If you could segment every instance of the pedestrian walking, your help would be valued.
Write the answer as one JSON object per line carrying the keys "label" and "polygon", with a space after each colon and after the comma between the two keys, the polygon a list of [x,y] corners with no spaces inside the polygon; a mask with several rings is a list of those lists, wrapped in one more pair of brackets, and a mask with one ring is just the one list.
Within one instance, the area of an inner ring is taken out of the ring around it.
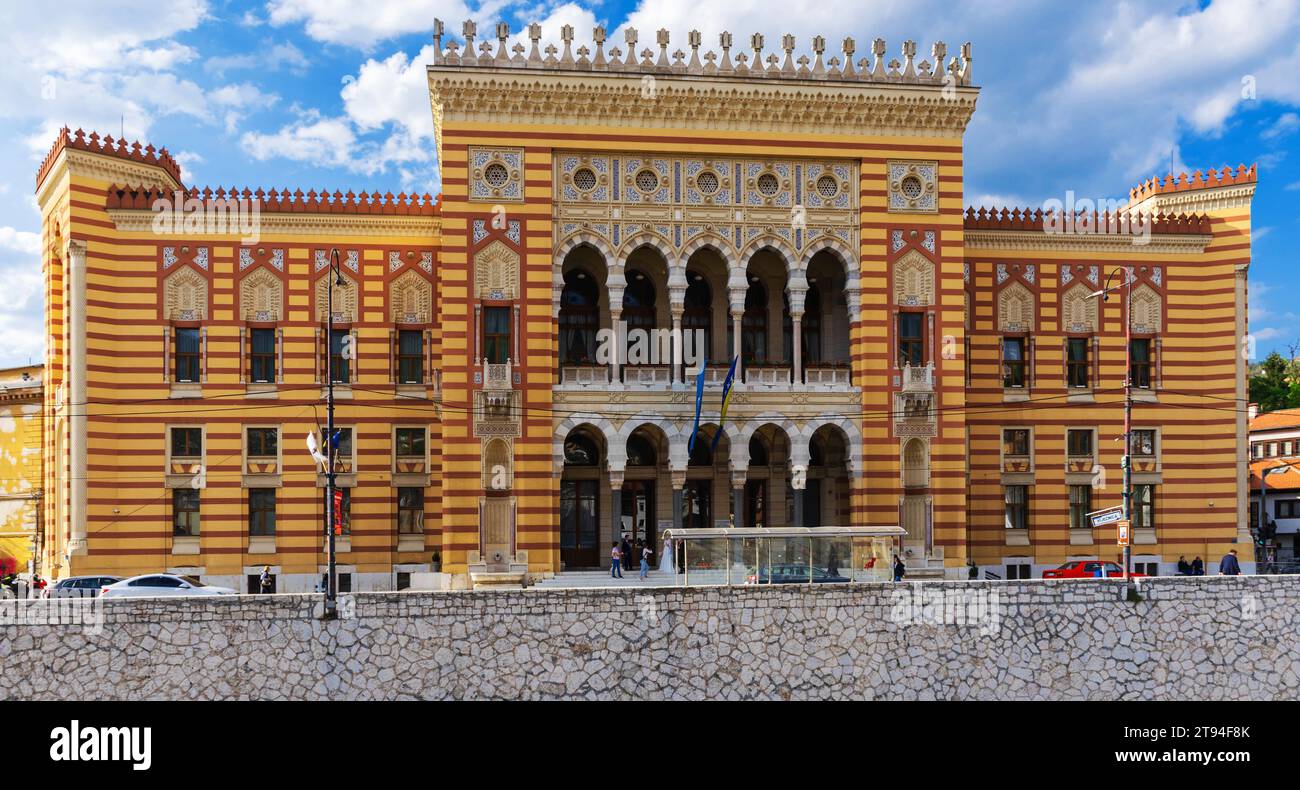
{"label": "pedestrian walking", "polygon": [[903,562],[899,556],[895,553],[894,558],[894,564],[893,569],[895,582],[901,581],[904,577],[906,568]]}
{"label": "pedestrian walking", "polygon": [[1241,572],[1236,550],[1232,549],[1221,560],[1219,567],[1219,573],[1222,575],[1232,575],[1230,576],[1240,575]]}
{"label": "pedestrian walking", "polygon": [[259,580],[260,594],[270,594],[273,590],[273,579],[269,565],[264,565]]}
{"label": "pedestrian walking", "polygon": [[611,556],[611,577],[616,578],[623,578],[620,567],[620,563],[621,553],[619,544],[616,540],[612,545]]}
{"label": "pedestrian walking", "polygon": [[622,541],[620,547],[621,568],[631,570],[633,558],[633,550],[629,534],[624,533],[622,537]]}
{"label": "pedestrian walking", "polygon": [[648,545],[643,545],[641,549],[640,570],[639,579],[644,580],[647,578],[652,551]]}

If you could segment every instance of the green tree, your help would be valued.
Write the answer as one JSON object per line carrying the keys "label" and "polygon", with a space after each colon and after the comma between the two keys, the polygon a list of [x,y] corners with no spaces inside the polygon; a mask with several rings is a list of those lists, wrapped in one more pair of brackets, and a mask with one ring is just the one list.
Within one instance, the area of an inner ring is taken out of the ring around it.
{"label": "green tree", "polygon": [[1252,369],[1249,384],[1249,396],[1251,401],[1257,403],[1261,413],[1300,406],[1300,384],[1295,375],[1298,371],[1295,361],[1289,361],[1280,354],[1275,351]]}

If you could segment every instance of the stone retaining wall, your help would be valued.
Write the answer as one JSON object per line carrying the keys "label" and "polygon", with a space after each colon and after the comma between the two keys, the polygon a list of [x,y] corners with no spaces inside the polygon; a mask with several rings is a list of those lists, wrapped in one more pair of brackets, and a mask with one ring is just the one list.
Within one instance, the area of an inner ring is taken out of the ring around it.
{"label": "stone retaining wall", "polygon": [[32,625],[32,612],[0,601],[0,699],[559,699],[1300,699],[1300,576],[1155,578],[1139,583],[1141,602],[1128,601],[1119,581],[944,582],[813,587],[362,593],[342,598],[343,619],[320,621],[318,595],[101,601],[102,626]]}

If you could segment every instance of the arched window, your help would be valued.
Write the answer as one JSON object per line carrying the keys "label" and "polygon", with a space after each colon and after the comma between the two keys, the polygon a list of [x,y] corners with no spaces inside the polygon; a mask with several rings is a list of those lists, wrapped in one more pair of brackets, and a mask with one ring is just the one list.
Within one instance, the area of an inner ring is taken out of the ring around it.
{"label": "arched window", "polygon": [[822,305],[819,291],[816,285],[810,285],[805,297],[805,312],[801,323],[802,357],[805,364],[812,364],[821,362],[821,353],[822,349],[821,332]]}
{"label": "arched window", "polygon": [[641,433],[635,433],[627,440],[627,466],[657,466],[657,454],[653,442],[645,435]]}
{"label": "arched window", "polygon": [[[704,275],[695,271],[688,271],[687,275],[688,285],[685,294],[682,324],[684,332],[693,333],[698,331],[703,339],[702,350],[704,362],[712,361],[711,352],[712,294]],[[692,349],[696,347],[693,340],[691,342]]]}
{"label": "arched window", "polygon": [[627,285],[624,292],[622,318],[627,323],[629,331],[635,329],[652,330],[655,326],[655,313],[656,295],[653,281],[642,271],[633,269],[626,272]]}
{"label": "arched window", "polygon": [[565,284],[561,297],[561,307],[559,317],[561,361],[568,364],[591,364],[595,363],[596,339],[599,328],[598,293],[594,278],[583,269],[572,269],[564,275]]}
{"label": "arched window", "polygon": [[767,291],[761,282],[751,281],[746,292],[745,307],[742,318],[742,355],[746,363],[761,363],[767,360]]}
{"label": "arched window", "polygon": [[691,450],[689,462],[689,466],[704,466],[709,467],[713,465],[713,454],[711,448],[712,437],[702,430],[696,436],[694,446]]}
{"label": "arched window", "polygon": [[565,464],[569,466],[598,466],[600,461],[600,454],[597,442],[585,432],[580,431],[570,434],[566,439],[564,445]]}
{"label": "arched window", "polygon": [[749,440],[749,466],[768,466],[770,462],[770,458],[767,446],[759,436],[755,435]]}

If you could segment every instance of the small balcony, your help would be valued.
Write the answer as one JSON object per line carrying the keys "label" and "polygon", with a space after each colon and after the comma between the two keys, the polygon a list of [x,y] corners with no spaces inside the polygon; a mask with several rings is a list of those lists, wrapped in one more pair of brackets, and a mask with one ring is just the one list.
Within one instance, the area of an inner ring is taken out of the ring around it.
{"label": "small balcony", "polygon": [[513,388],[512,371],[512,365],[509,359],[504,363],[489,363],[485,358],[482,362],[482,382],[484,391],[508,391]]}
{"label": "small balcony", "polygon": [[932,363],[927,365],[914,367],[909,365],[904,367],[902,371],[901,384],[903,392],[934,392],[934,369]]}

